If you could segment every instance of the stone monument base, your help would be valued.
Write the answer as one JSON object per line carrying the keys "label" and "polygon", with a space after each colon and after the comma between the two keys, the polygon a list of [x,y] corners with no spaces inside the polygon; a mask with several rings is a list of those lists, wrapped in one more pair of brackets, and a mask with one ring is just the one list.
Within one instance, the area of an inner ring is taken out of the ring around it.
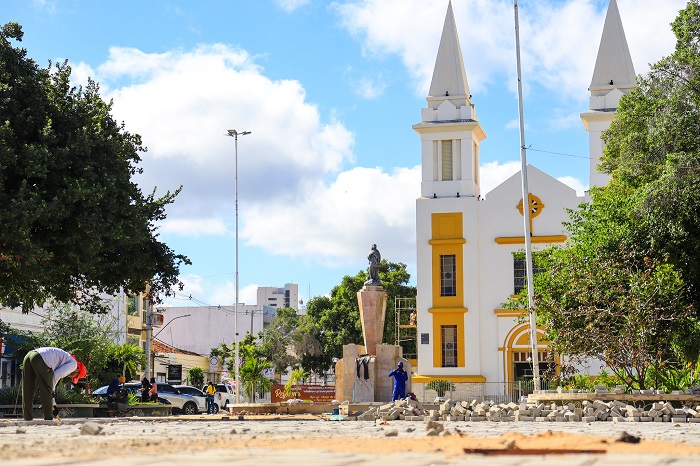
{"label": "stone monument base", "polygon": [[387,375],[396,368],[399,361],[403,362],[404,370],[408,372],[409,378],[406,384],[406,393],[411,392],[411,366],[409,361],[403,357],[402,348],[397,345],[380,344],[376,346],[376,355],[368,355],[364,346],[351,344],[343,346],[343,358],[338,361],[335,366],[336,384],[336,399],[341,402],[345,401],[354,402],[387,402],[391,400],[394,378]]}

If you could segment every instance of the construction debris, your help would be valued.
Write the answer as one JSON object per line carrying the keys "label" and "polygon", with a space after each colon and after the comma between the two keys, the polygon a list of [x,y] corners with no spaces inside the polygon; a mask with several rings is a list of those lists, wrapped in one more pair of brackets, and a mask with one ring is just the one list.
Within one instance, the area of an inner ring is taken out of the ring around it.
{"label": "construction debris", "polygon": [[407,398],[379,406],[374,406],[355,416],[349,416],[348,420],[387,422],[401,420],[426,422],[428,435],[438,435],[441,431],[436,426],[440,421],[501,422],[617,422],[653,422],[700,423],[700,406],[675,408],[670,402],[648,402],[643,409],[621,401],[586,400],[564,404],[550,403],[496,403],[492,401],[468,401],[455,402],[447,400],[438,405],[438,409],[424,409],[417,401]]}

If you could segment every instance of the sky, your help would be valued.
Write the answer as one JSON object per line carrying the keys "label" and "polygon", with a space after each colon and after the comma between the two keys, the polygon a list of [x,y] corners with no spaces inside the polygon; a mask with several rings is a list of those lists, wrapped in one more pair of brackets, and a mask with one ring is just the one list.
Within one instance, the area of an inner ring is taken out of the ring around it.
{"label": "sky", "polygon": [[[97,1],[91,0],[0,0],[0,23],[19,22],[25,34],[20,46],[40,65],[68,60],[76,86],[97,80],[102,97],[113,102],[112,114],[129,132],[141,134],[146,148],[137,181],[145,193],[182,189],[158,230],[160,240],[193,262],[181,269],[185,290],[166,300],[165,305],[232,305],[235,300],[235,174],[238,170],[239,303],[255,304],[257,287],[297,283],[301,299],[328,294],[344,277],[366,269],[369,247],[375,242],[386,260],[405,263],[416,285],[415,200],[420,194],[420,139],[411,126],[419,122],[432,75],[448,0],[148,0]],[[578,115],[588,109],[588,91],[609,0],[520,0],[519,6],[527,161],[582,193],[588,186],[588,137]],[[482,192],[486,193],[520,169],[513,4],[511,0],[452,0],[473,102],[487,137],[480,150]],[[671,53],[676,42],[669,25],[686,2],[682,0],[617,0],[636,73],[647,73],[650,64]],[[238,138],[238,157],[228,129],[251,132]]]}

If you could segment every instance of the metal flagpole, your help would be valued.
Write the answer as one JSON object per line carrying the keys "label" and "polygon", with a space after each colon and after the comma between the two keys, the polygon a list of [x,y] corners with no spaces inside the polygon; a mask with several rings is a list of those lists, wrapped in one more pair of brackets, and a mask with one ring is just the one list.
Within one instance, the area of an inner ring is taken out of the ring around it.
{"label": "metal flagpole", "polygon": [[539,391],[540,387],[539,361],[537,337],[536,316],[533,299],[534,286],[533,281],[533,270],[531,236],[531,204],[528,185],[523,105],[520,46],[518,2],[514,0],[515,37],[516,41],[517,76],[519,119],[520,134],[521,176],[523,201],[523,210],[526,258],[526,271],[530,333],[530,337],[532,356],[534,389]]}
{"label": "metal flagpole", "polygon": [[228,136],[234,137],[235,143],[235,247],[235,292],[234,315],[235,348],[234,363],[235,399],[236,404],[240,404],[239,357],[238,313],[239,293],[239,284],[238,261],[239,254],[238,235],[238,159],[237,140],[239,135],[246,135],[251,133],[248,131],[239,132],[234,129],[229,129]]}

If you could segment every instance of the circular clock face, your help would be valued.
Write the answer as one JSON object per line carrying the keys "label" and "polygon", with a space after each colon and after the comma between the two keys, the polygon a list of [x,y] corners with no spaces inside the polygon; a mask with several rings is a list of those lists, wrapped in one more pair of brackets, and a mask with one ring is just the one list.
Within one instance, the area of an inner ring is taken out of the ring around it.
{"label": "circular clock face", "polygon": [[217,365],[218,363],[218,358],[216,357],[211,357],[210,362],[211,365]]}
{"label": "circular clock face", "polygon": [[446,346],[447,349],[451,350],[453,347],[452,343],[447,343]]}

